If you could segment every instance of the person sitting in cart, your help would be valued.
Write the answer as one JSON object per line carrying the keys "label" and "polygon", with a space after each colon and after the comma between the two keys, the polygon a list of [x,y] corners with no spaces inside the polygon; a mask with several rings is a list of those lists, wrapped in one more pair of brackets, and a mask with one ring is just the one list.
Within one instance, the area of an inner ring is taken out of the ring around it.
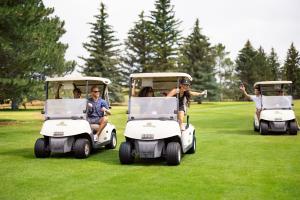
{"label": "person sitting in cart", "polygon": [[109,110],[109,108],[107,102],[100,97],[100,92],[98,86],[92,86],[91,91],[91,98],[88,99],[88,117],[87,119],[90,124],[99,124],[99,128],[97,132],[94,136],[94,140],[97,141],[102,131],[106,125],[108,121],[108,120],[107,116],[104,115],[105,113],[109,115],[111,114]]}
{"label": "person sitting in cart", "polygon": [[254,94],[256,95],[249,95],[246,91],[245,87],[242,83],[240,86],[240,89],[246,98],[255,102],[256,108],[256,114],[258,119],[260,119],[260,113],[262,109],[262,97],[259,86],[254,88]]}
{"label": "person sitting in cart", "polygon": [[[154,97],[154,91],[152,87],[148,86],[144,87],[139,91],[139,92],[137,96],[140,97]],[[132,84],[132,90],[131,95],[135,97],[136,95],[135,89],[136,81],[134,80]]]}
{"label": "person sitting in cart", "polygon": [[189,81],[185,79],[181,79],[180,82],[179,90],[177,90],[177,88],[172,89],[167,95],[167,97],[172,97],[177,95],[178,92],[179,94],[179,109],[178,114],[179,124],[182,132],[183,130],[184,132],[185,128],[183,124],[184,120],[184,116],[186,113],[186,106],[189,106],[190,102],[191,96],[202,96],[207,94],[207,92],[206,90],[200,93],[200,92],[189,91],[190,84],[190,82]]}
{"label": "person sitting in cart", "polygon": [[82,93],[80,89],[79,88],[75,88],[73,91],[73,93],[74,99],[78,99],[81,98],[81,93]]}

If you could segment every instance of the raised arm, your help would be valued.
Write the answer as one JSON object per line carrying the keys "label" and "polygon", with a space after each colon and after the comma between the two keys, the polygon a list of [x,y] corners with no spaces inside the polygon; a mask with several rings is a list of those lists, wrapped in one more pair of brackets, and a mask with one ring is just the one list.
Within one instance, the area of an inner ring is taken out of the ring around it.
{"label": "raised arm", "polygon": [[241,84],[240,89],[243,94],[247,99],[251,100],[251,96],[248,94],[247,93],[245,88],[243,84],[242,86]]}

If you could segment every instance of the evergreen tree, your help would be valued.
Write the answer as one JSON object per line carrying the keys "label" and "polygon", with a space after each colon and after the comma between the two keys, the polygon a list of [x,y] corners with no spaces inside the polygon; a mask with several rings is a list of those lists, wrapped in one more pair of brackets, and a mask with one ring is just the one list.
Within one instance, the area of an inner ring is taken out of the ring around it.
{"label": "evergreen tree", "polygon": [[149,21],[145,20],[144,13],[145,12],[141,12],[138,20],[135,24],[133,28],[129,30],[127,39],[125,41],[125,54],[122,58],[122,74],[124,78],[124,82],[128,83],[129,75],[132,73],[144,72],[148,72],[149,65],[151,61],[151,39],[149,35],[150,29],[150,25]]}
{"label": "evergreen tree", "polygon": [[271,71],[271,75],[270,80],[279,80],[280,76],[280,64],[278,60],[278,57],[274,49],[275,48],[271,48],[271,52],[269,56],[268,57],[268,64]]}
{"label": "evergreen tree", "polygon": [[216,80],[215,75],[214,69],[215,63],[214,49],[208,41],[208,39],[205,35],[201,34],[201,30],[199,26],[199,20],[197,19],[193,28],[192,32],[185,40],[183,45],[181,49],[180,60],[180,71],[184,71],[190,74],[193,78],[193,90],[203,90],[208,89],[208,98],[214,101],[217,97],[218,88]]}
{"label": "evergreen tree", "polygon": [[121,76],[121,71],[119,66],[119,62],[118,53],[119,53],[117,41],[119,41],[113,36],[114,32],[111,27],[107,22],[108,14],[106,11],[105,5],[101,2],[99,11],[100,11],[99,15],[95,15],[96,21],[95,23],[89,23],[92,25],[92,29],[90,37],[91,38],[90,42],[82,44],[83,46],[90,54],[88,58],[80,57],[85,61],[85,65],[83,68],[83,74],[90,76],[96,76],[108,78],[113,82],[110,86],[111,97],[111,101],[115,102],[119,102],[123,100],[121,92],[120,82],[122,81]]}
{"label": "evergreen tree", "polygon": [[176,59],[178,55],[178,45],[180,42],[180,32],[178,29],[181,22],[175,18],[174,6],[172,6],[170,0],[156,0],[155,5],[155,10],[151,12],[151,24],[152,26],[150,35],[152,39],[153,45],[152,43],[153,57],[154,57],[153,62],[149,67],[147,71],[177,71]]}
{"label": "evergreen tree", "polygon": [[268,59],[266,53],[265,53],[263,48],[260,46],[255,57],[254,58],[254,71],[255,71],[257,75],[254,78],[255,82],[258,81],[265,81],[272,80],[273,78],[271,67],[268,63]]}
{"label": "evergreen tree", "polygon": [[42,0],[29,0],[25,1],[15,0],[2,0],[0,3],[0,99],[12,99],[12,109],[17,109],[20,102],[25,98],[39,98],[43,89],[43,82],[46,76],[61,75],[73,70],[75,63],[65,61],[64,56],[67,46],[59,41],[61,37],[65,32],[63,28],[64,24],[58,17],[51,16],[55,9],[45,7]]}
{"label": "evergreen tree", "polygon": [[243,82],[247,89],[248,88],[252,88],[254,84],[257,80],[257,70],[255,60],[256,54],[257,56],[257,51],[253,48],[250,41],[248,40],[244,46],[239,52],[238,56],[236,60],[236,65],[237,75],[239,79]]}
{"label": "evergreen tree", "polygon": [[293,81],[293,94],[295,98],[300,98],[300,58],[299,53],[295,47],[293,42],[288,50],[287,55],[283,68],[283,78],[286,80]]}

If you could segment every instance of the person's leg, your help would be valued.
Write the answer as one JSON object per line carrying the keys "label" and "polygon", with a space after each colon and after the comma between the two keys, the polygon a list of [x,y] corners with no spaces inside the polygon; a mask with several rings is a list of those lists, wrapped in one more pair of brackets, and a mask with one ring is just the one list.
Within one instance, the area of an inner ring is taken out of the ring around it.
{"label": "person's leg", "polygon": [[184,113],[185,115],[184,111],[179,111],[178,113],[178,117],[180,128],[181,130],[185,130],[185,127],[183,126],[184,118]]}
{"label": "person's leg", "polygon": [[102,131],[107,124],[108,120],[106,116],[102,116],[104,117],[100,118],[99,123],[99,129],[97,133],[96,132],[97,137],[99,137]]}
{"label": "person's leg", "polygon": [[256,114],[259,121],[260,119],[260,115],[261,109],[257,109],[256,112]]}

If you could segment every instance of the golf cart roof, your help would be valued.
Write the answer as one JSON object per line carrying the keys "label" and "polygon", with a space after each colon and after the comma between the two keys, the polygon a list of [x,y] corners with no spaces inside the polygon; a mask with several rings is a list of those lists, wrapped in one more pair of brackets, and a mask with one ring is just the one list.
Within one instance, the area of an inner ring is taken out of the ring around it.
{"label": "golf cart roof", "polygon": [[254,87],[258,85],[275,85],[288,84],[292,84],[292,81],[262,81],[260,82],[256,82],[254,85]]}
{"label": "golf cart roof", "polygon": [[191,81],[192,81],[192,77],[188,74],[186,73],[170,72],[162,72],[158,73],[138,73],[132,74],[131,73],[130,78],[167,78],[182,77],[187,78]]}
{"label": "golf cart roof", "polygon": [[97,82],[101,82],[105,84],[110,84],[111,82],[110,80],[106,78],[96,77],[85,76],[77,75],[76,76],[72,75],[68,75],[63,77],[47,78],[46,81],[47,82],[60,82],[77,81],[88,81]]}

